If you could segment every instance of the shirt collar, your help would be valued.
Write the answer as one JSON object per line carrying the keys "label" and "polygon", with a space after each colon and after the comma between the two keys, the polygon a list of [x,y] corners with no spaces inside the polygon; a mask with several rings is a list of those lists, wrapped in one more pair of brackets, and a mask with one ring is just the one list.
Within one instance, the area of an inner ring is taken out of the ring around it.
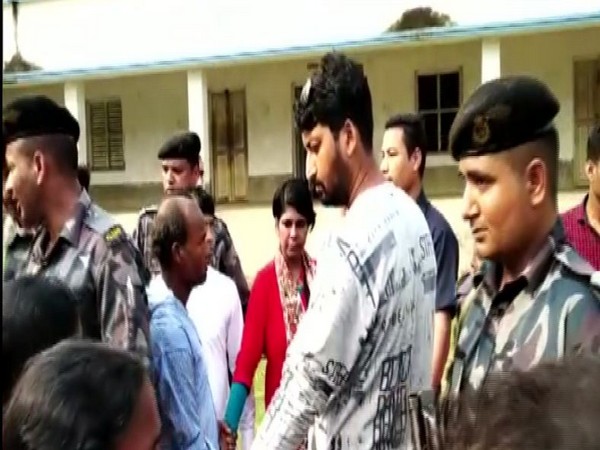
{"label": "shirt collar", "polygon": [[425,214],[428,209],[430,205],[430,203],[424,191],[424,189],[422,189],[417,197],[416,202],[421,209],[424,214]]}

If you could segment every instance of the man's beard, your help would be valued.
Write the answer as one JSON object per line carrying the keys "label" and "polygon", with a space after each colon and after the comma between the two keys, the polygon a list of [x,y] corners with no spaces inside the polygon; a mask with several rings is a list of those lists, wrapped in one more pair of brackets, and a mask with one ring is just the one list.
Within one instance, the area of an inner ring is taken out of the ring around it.
{"label": "man's beard", "polygon": [[346,168],[341,164],[337,164],[333,173],[336,173],[336,179],[330,184],[330,188],[326,189],[325,184],[317,180],[316,174],[312,175],[309,180],[309,185],[313,198],[320,201],[323,206],[340,207],[344,207],[348,206],[349,198],[348,192],[349,188],[348,183],[348,178]]}

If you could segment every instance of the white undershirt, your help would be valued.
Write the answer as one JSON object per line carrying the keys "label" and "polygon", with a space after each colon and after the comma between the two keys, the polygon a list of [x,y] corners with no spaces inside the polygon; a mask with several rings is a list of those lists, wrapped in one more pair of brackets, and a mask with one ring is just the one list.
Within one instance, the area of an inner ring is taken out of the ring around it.
{"label": "white undershirt", "polygon": [[[243,329],[243,318],[241,304],[238,292],[234,282],[230,278],[209,266],[206,281],[191,292],[187,305],[189,316],[196,327],[202,344],[217,420],[223,420],[230,391],[228,372],[234,373],[236,360],[241,344]],[[254,435],[255,403],[250,391],[240,423],[240,430],[243,450],[251,447]]]}

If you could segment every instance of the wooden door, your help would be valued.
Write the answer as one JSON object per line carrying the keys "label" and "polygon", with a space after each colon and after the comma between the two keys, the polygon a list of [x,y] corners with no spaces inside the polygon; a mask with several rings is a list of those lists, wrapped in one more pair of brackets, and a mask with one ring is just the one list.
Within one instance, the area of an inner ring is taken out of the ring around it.
{"label": "wooden door", "polygon": [[592,127],[600,122],[600,55],[594,59],[576,61],[574,64],[574,136],[575,140],[574,145],[574,181],[576,186],[587,186],[588,181],[584,172],[584,168],[586,157],[586,150],[588,137]]}
{"label": "wooden door", "polygon": [[213,151],[213,166],[215,199],[219,202],[229,202],[246,200],[248,179],[247,168],[247,125],[245,95],[245,91],[226,91],[218,93],[211,93],[211,123]]}
{"label": "wooden door", "polygon": [[[292,111],[292,127],[293,143],[292,147],[293,155],[293,172],[295,177],[304,178],[306,177],[306,154],[302,140],[300,131],[296,128]],[[303,86],[293,86],[293,99],[294,105],[301,93]]]}

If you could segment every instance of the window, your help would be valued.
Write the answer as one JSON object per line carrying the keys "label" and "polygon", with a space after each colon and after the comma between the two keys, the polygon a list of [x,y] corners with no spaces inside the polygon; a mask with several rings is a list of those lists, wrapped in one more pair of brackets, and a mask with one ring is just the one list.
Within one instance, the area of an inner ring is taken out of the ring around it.
{"label": "window", "polygon": [[87,105],[87,114],[89,145],[89,158],[91,170],[98,171],[125,170],[123,138],[122,108],[120,99],[110,99],[101,101],[89,101]]}
{"label": "window", "polygon": [[460,106],[461,94],[461,75],[459,71],[445,73],[417,75],[417,110],[423,117],[427,139],[427,152],[446,152],[448,147],[448,137],[451,125]]}

